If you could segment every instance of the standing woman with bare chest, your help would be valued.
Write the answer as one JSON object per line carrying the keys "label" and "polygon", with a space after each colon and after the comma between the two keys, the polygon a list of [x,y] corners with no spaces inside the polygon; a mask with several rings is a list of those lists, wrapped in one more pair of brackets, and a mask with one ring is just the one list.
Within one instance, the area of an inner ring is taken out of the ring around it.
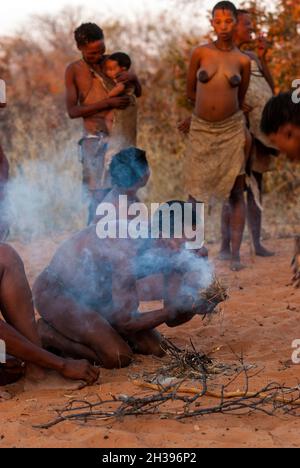
{"label": "standing woman with bare chest", "polygon": [[215,42],[206,44],[195,49],[191,59],[188,76],[187,91],[188,97],[195,105],[191,123],[189,141],[185,164],[186,191],[190,199],[208,203],[214,200],[225,200],[224,212],[230,219],[232,257],[230,266],[234,270],[239,270],[243,267],[240,262],[240,248],[244,230],[246,214],[244,197],[246,156],[250,149],[251,143],[251,138],[247,131],[244,117],[241,107],[249,85],[250,75],[250,59],[235,46],[233,40],[234,29],[237,21],[237,11],[234,5],[228,1],[221,1],[214,7],[212,22],[217,38]]}

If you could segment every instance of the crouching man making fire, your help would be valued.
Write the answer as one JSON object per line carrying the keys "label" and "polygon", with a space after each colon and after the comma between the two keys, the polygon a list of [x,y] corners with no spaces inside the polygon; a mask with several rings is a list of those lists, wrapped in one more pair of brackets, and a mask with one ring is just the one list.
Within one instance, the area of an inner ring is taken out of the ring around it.
{"label": "crouching man making fire", "polygon": [[[50,264],[37,279],[33,289],[35,304],[42,317],[39,326],[40,335],[44,346],[69,356],[85,358],[108,368],[117,368],[129,365],[134,353],[162,356],[161,336],[155,328],[163,324],[173,327],[183,324],[198,314],[202,315],[212,313],[216,306],[224,298],[215,298],[209,301],[198,292],[210,286],[213,278],[210,264],[204,254],[186,249],[186,238],[174,238],[175,215],[169,207],[175,202],[168,202],[170,217],[170,238],[148,239],[101,239],[97,237],[95,225],[90,226],[65,242],[58,250]],[[161,274],[163,297],[161,310],[143,312],[139,308],[137,281],[148,276]],[[163,228],[161,215],[158,229]],[[193,212],[193,225],[197,215]],[[186,211],[182,210],[182,222]]]}

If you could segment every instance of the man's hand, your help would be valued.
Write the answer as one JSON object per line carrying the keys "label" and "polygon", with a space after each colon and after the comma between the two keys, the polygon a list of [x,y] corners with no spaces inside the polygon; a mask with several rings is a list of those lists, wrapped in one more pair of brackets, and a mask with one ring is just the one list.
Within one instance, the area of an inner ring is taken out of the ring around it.
{"label": "man's hand", "polygon": [[129,83],[133,84],[135,87],[135,94],[137,98],[141,97],[142,93],[142,87],[136,74],[132,71],[124,71],[117,76],[117,82],[126,85]]}
{"label": "man's hand", "polygon": [[124,109],[128,107],[130,103],[130,97],[128,96],[120,96],[118,97],[113,97],[108,99],[107,102],[109,107],[113,109]]}
{"label": "man's hand", "polygon": [[244,102],[241,107],[241,110],[245,113],[243,114],[248,115],[253,109],[253,107],[249,105],[248,105]]}
{"label": "man's hand", "polygon": [[64,361],[64,367],[62,371],[63,376],[70,379],[75,380],[83,380],[89,384],[93,384],[98,378],[100,373],[99,369],[96,368],[90,365],[88,361],[84,360],[71,360],[69,359]]}
{"label": "man's hand", "polygon": [[123,71],[117,76],[116,80],[118,83],[122,83],[126,84],[131,83],[135,83],[137,80],[137,76],[135,73],[128,71]]}
{"label": "man's hand", "polygon": [[184,134],[188,134],[190,130],[191,122],[191,117],[189,117],[178,123],[177,128],[178,130]]}
{"label": "man's hand", "polygon": [[124,83],[117,83],[115,87],[109,92],[108,96],[111,97],[115,97],[122,96],[124,93],[126,89],[126,87]]}
{"label": "man's hand", "polygon": [[202,299],[202,302],[200,299],[199,303],[196,303],[193,310],[194,314],[202,316],[211,315],[213,314],[217,306],[220,302],[216,301],[208,301],[204,299]]}

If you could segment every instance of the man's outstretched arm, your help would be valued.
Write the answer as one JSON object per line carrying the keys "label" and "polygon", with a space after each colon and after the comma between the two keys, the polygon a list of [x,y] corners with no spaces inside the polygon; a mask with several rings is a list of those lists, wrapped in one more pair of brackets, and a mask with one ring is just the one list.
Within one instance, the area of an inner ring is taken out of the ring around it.
{"label": "man's outstretched arm", "polygon": [[116,274],[113,280],[113,292],[114,312],[113,323],[120,333],[129,334],[153,329],[165,323],[171,327],[183,324],[192,319],[197,312],[188,312],[184,311],[179,308],[174,308],[172,303],[166,297],[165,305],[162,309],[144,313],[138,312],[139,304],[134,279],[130,280],[124,276],[124,279],[120,274]]}
{"label": "man's outstretched arm", "polygon": [[57,371],[65,377],[76,380],[84,380],[89,383],[92,383],[96,381],[99,375],[99,370],[92,367],[87,361],[83,360],[77,361],[64,359],[54,355],[32,343],[28,339],[24,337],[10,325],[0,320],[0,339],[5,342],[7,353],[17,358],[40,367]]}
{"label": "man's outstretched arm", "polygon": [[10,325],[1,320],[0,321],[0,339],[3,340],[6,346],[7,353],[26,362],[34,364],[38,366],[62,372],[64,367],[64,361],[63,359],[51,354],[29,341]]}

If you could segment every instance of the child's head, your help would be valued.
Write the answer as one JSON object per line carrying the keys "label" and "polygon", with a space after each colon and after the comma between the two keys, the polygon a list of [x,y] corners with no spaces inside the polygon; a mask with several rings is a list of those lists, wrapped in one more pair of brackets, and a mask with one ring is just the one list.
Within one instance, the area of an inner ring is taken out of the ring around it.
{"label": "child's head", "polygon": [[269,138],[272,143],[281,151],[287,154],[290,159],[300,161],[300,103],[297,104],[293,98],[293,92],[285,92],[271,98],[266,105],[263,112],[261,124],[261,129]]}
{"label": "child's head", "polygon": [[106,75],[112,79],[115,79],[118,75],[119,74],[124,71],[128,71],[131,66],[131,61],[130,57],[126,54],[121,52],[116,52],[118,53],[111,54],[107,59],[105,62],[105,71]]}
{"label": "child's head", "polygon": [[212,14],[213,18],[212,19],[212,25],[219,39],[227,40],[232,38],[237,21],[237,10],[235,6],[232,2],[228,1],[221,1],[214,6]]}
{"label": "child's head", "polygon": [[112,184],[112,186],[127,190],[136,191],[140,188],[146,185],[150,176],[150,171],[145,151],[142,150],[135,147],[129,147],[116,154],[113,158],[110,165],[110,173]]}

